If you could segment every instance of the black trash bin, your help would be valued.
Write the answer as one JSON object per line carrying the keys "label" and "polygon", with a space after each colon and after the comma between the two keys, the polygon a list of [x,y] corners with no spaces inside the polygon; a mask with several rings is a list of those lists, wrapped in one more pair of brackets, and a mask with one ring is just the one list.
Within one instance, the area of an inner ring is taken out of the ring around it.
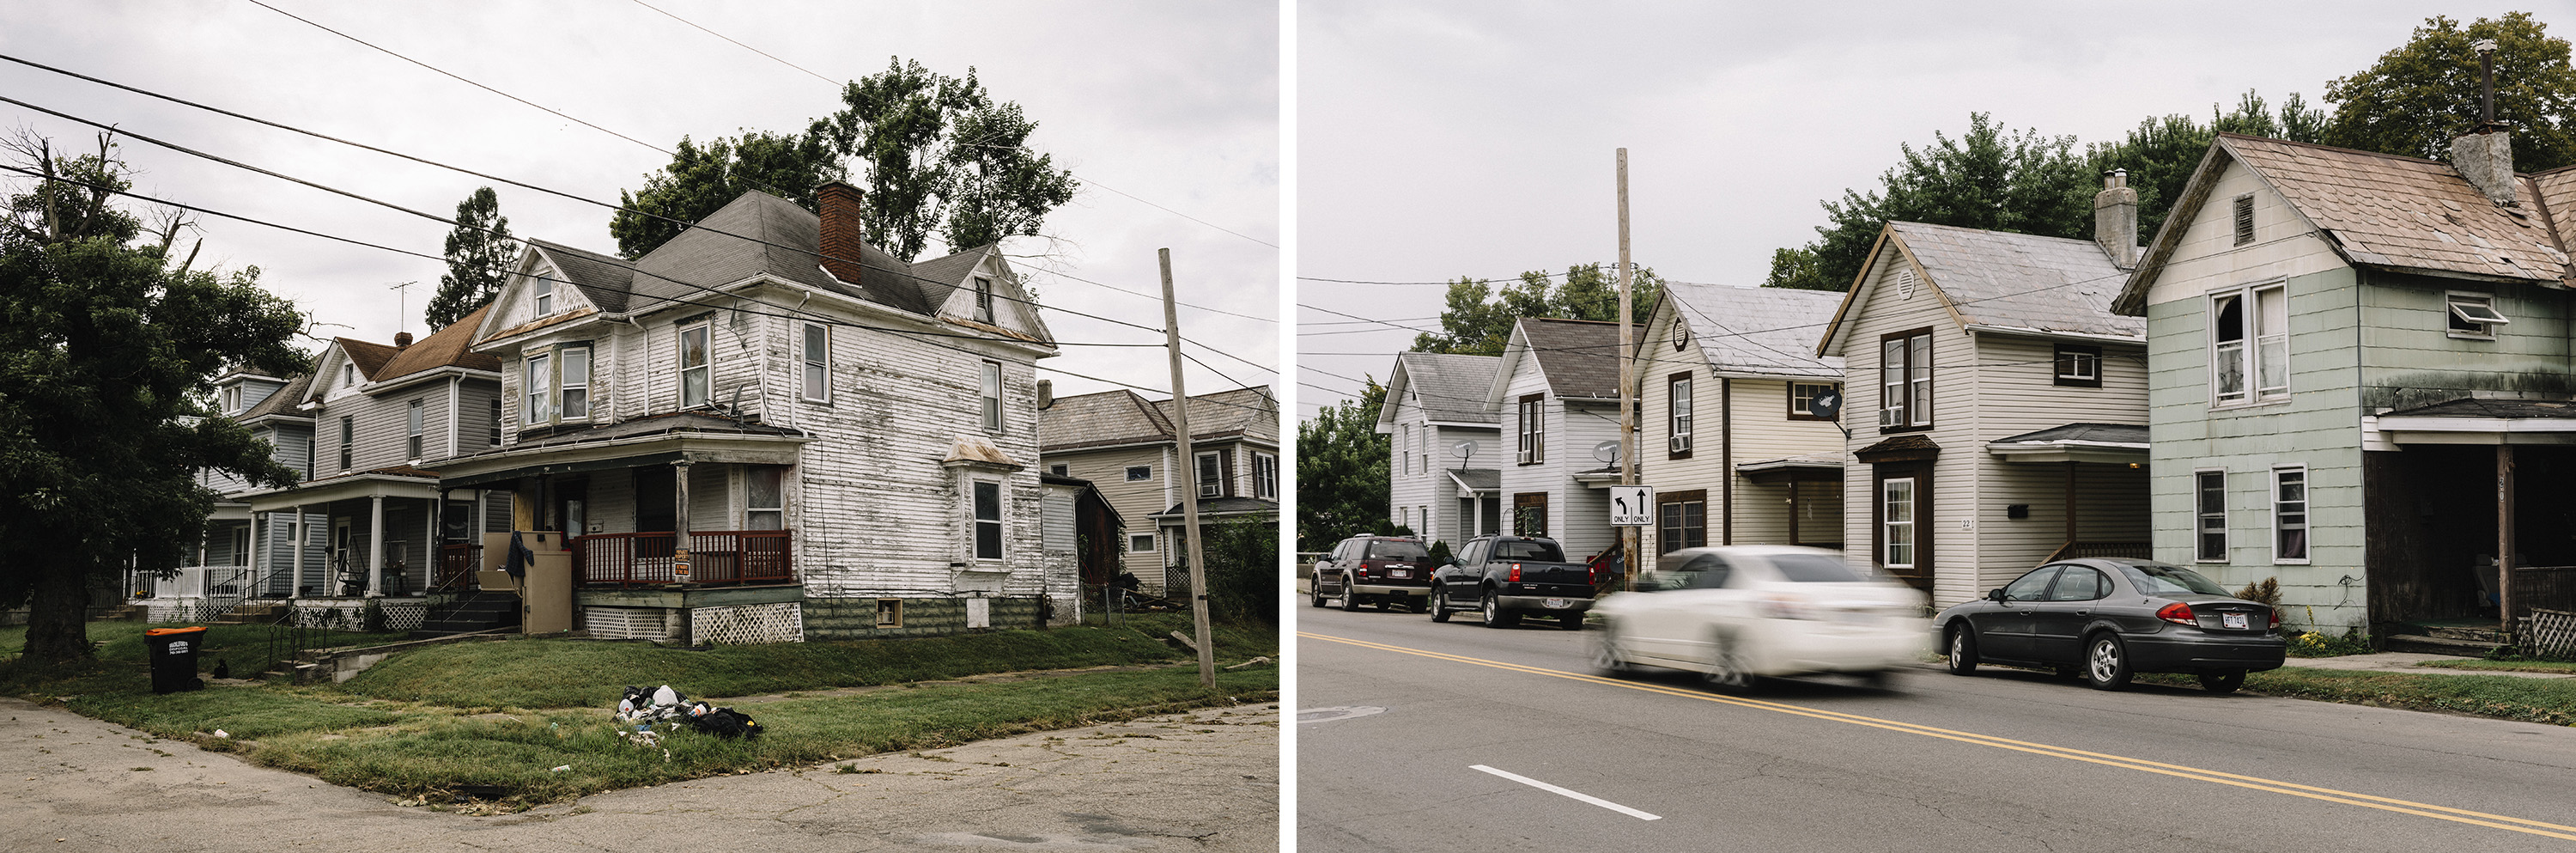
{"label": "black trash bin", "polygon": [[201,689],[204,685],[197,677],[197,659],[206,629],[202,627],[148,629],[145,633],[153,688],[156,695]]}

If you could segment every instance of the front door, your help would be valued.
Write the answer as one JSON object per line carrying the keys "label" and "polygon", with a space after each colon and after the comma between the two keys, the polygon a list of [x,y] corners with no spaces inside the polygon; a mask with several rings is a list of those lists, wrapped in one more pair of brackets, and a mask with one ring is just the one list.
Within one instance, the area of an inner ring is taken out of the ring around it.
{"label": "front door", "polygon": [[336,595],[349,594],[341,589],[344,575],[349,575],[360,568],[352,563],[356,556],[352,551],[352,518],[338,517],[333,520],[332,535],[329,551],[330,566],[324,579],[324,587],[320,592],[325,595]]}

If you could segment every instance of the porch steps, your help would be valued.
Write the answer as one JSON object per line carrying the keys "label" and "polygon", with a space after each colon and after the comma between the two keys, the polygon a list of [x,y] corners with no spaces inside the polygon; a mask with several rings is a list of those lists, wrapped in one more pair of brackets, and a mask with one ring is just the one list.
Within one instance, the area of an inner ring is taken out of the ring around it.
{"label": "porch steps", "polygon": [[463,594],[452,603],[431,608],[420,627],[407,635],[411,639],[424,639],[463,633],[476,633],[520,625],[520,598],[510,593],[479,590]]}
{"label": "porch steps", "polygon": [[2392,634],[2382,642],[2383,650],[2476,657],[2484,657],[2502,646],[2503,639],[2498,629],[2492,625],[2409,625],[2401,626],[2401,632]]}
{"label": "porch steps", "polygon": [[273,624],[293,609],[289,604],[270,602],[241,604],[212,620],[213,624],[228,625]]}

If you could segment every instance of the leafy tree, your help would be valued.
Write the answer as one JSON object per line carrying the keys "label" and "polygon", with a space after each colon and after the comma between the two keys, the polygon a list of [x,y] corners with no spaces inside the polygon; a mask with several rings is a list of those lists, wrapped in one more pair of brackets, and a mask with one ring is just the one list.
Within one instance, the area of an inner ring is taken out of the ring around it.
{"label": "leafy tree", "polygon": [[2498,19],[2479,19],[2465,26],[2443,15],[2428,18],[2404,45],[2381,56],[2370,68],[2328,82],[2323,99],[2338,106],[2324,136],[2330,144],[2400,155],[2447,160],[2450,140],[2475,128],[2480,112],[2480,61],[2472,46],[2477,39],[2495,39],[2496,119],[2510,127],[2516,170],[2535,173],[2576,162],[2576,68],[2570,65],[2570,42],[2545,35],[2545,26],[2526,12],[2510,12]]}
{"label": "leafy tree", "polygon": [[1858,274],[1886,221],[1899,220],[2064,237],[2089,236],[2091,224],[2090,194],[2079,191],[2097,185],[2083,160],[2073,153],[2074,137],[2044,135],[2035,130],[2009,132],[1984,113],[1971,113],[1968,133],[1954,139],[1935,131],[1933,144],[1920,149],[1901,143],[1901,163],[1881,175],[1881,188],[1866,193],[1846,190],[1841,201],[1822,202],[1830,225],[1817,227],[1820,239],[1799,249],[1775,253],[1774,266],[1765,283],[1770,286],[1844,291]]}
{"label": "leafy tree", "polygon": [[[2086,158],[2095,174],[2121,168],[2128,172],[2128,184],[2139,196],[2139,226],[2141,239],[2151,239],[2205,155],[2216,132],[2222,131],[2302,142],[2322,142],[2327,114],[2310,106],[2294,91],[2275,112],[2257,92],[2244,92],[2234,109],[2223,111],[2213,104],[2210,123],[2204,125],[2186,115],[2176,114],[2144,120],[2120,141],[2088,145]],[[2087,205],[2098,186],[2073,189]]]}
{"label": "leafy tree", "polygon": [[22,135],[6,147],[44,176],[35,187],[9,197],[10,215],[0,233],[0,381],[0,497],[0,607],[28,604],[31,614],[23,661],[40,667],[92,658],[85,630],[89,588],[115,582],[121,569],[161,570],[178,566],[199,534],[217,496],[195,481],[199,468],[226,470],[266,486],[292,483],[296,473],[272,460],[270,446],[233,421],[212,417],[206,387],[217,370],[232,362],[284,374],[305,368],[305,357],[286,343],[302,326],[294,306],[258,287],[256,267],[223,276],[168,264],[168,244],[182,223],[174,217],[153,246],[133,215],[108,204],[113,192],[129,186],[127,169],[104,136],[97,155],[58,157],[42,139]]}
{"label": "leafy tree", "polygon": [[612,216],[609,233],[617,240],[621,256],[636,259],[746,192],[757,189],[784,197],[811,211],[820,207],[815,190],[825,182],[847,178],[825,127],[819,120],[802,134],[778,134],[746,130],[738,137],[721,137],[700,146],[684,135],[671,162],[658,172],[647,174],[644,189],[620,192],[621,209]]}
{"label": "leafy tree", "polygon": [[1371,532],[1387,522],[1390,494],[1389,465],[1391,457],[1388,437],[1375,432],[1375,424],[1385,396],[1385,388],[1371,380],[1359,401],[1345,400],[1321,409],[1313,419],[1299,423],[1297,442],[1298,499],[1296,540],[1300,551],[1321,551],[1346,537]]}
{"label": "leafy tree", "polygon": [[457,226],[446,238],[444,250],[449,272],[441,277],[439,289],[425,308],[426,328],[433,333],[454,323],[490,301],[499,291],[515,245],[510,235],[506,218],[498,214],[497,193],[489,185],[478,189],[456,207]]}
{"label": "leafy tree", "polygon": [[1207,526],[1203,531],[1202,551],[1206,556],[1211,618],[1238,624],[1277,624],[1279,620],[1278,551],[1278,531],[1275,523],[1248,519],[1235,519]]}
{"label": "leafy tree", "polygon": [[1037,127],[1014,102],[994,102],[970,69],[963,79],[929,71],[918,63],[891,57],[888,70],[844,86],[844,108],[825,120],[836,150],[863,163],[868,184],[863,221],[868,233],[889,253],[909,261],[926,247],[926,237],[936,230],[952,250],[984,245],[1008,236],[1036,236],[1047,212],[1069,201],[1078,185],[1068,171],[1053,168],[1050,157],[1025,147]]}
{"label": "leafy tree", "polygon": [[[1596,263],[1568,266],[1562,285],[1553,285],[1547,272],[1529,270],[1497,293],[1491,281],[1461,277],[1449,284],[1442,320],[1443,332],[1418,334],[1412,349],[1419,352],[1488,355],[1501,354],[1519,317],[1543,317],[1614,322],[1618,319],[1618,286],[1616,266]],[[1643,312],[1655,303],[1663,282],[1650,268],[1639,268],[1631,279],[1632,321],[1643,322]]]}

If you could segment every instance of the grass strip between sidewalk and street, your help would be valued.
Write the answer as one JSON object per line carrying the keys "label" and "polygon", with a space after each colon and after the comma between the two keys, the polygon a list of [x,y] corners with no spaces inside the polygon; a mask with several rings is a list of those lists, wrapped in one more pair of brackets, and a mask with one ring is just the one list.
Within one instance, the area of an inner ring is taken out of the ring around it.
{"label": "grass strip between sidewalk and street", "polygon": [[[718,647],[695,651],[621,642],[538,640],[462,643],[401,652],[343,684],[257,683],[166,695],[151,693],[138,642],[127,650],[106,622],[90,626],[105,642],[98,665],[46,671],[0,661],[0,692],[61,704],[72,711],[331,782],[438,804],[469,795],[480,809],[512,809],[621,788],[821,763],[882,752],[938,748],[980,739],[1118,721],[1180,710],[1278,699],[1279,671],[1275,662],[1220,671],[1215,691],[1200,686],[1193,656],[1160,640],[1165,632],[1186,629],[1187,617],[1138,617],[1119,624],[911,639]],[[759,721],[763,735],[738,742],[660,725],[647,745],[611,718],[624,687],[667,684],[694,698],[736,707]],[[1217,630],[1220,666],[1278,654],[1276,634],[1264,625]],[[0,634],[0,648],[13,652],[23,643],[23,630]]]}
{"label": "grass strip between sidewalk and street", "polygon": [[[2431,671],[2421,674],[2378,671],[2334,670],[2290,666],[2249,675],[2242,689],[2245,693],[2402,709],[2451,713],[2562,726],[2576,725],[2576,679],[2544,679]],[[2197,682],[2189,675],[2140,675],[2139,681],[2198,690]]]}

